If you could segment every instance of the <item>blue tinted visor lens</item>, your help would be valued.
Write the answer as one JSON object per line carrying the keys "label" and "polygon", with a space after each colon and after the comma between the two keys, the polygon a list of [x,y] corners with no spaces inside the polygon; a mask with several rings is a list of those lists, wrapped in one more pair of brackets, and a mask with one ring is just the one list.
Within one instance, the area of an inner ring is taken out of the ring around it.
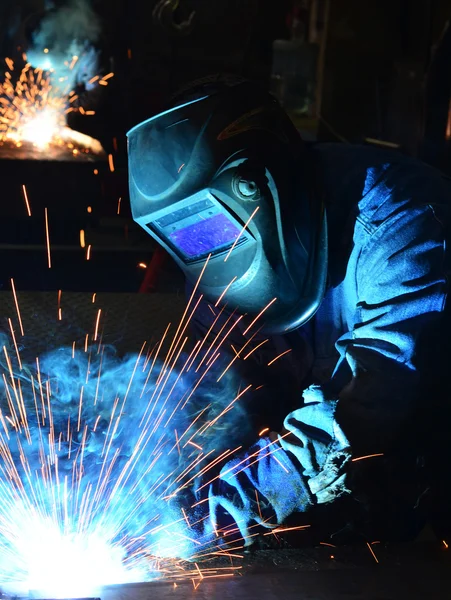
{"label": "blue tinted visor lens", "polygon": [[251,238],[249,231],[243,231],[242,227],[234,217],[213,197],[209,195],[210,197],[195,201],[186,201],[178,205],[178,208],[146,225],[169,244],[185,262],[202,259],[209,254],[218,254],[231,248],[234,244],[239,245],[246,244]]}
{"label": "blue tinted visor lens", "polygon": [[175,246],[189,258],[199,257],[198,256],[216,252],[227,247],[237,239],[239,234],[239,230],[224,214],[218,214],[205,220],[185,227],[169,235],[170,239]]}

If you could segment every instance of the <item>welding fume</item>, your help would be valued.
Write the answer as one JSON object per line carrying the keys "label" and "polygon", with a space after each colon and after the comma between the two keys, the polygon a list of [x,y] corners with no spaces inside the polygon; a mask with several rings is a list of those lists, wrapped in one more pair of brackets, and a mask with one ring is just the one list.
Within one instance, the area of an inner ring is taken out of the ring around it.
{"label": "welding fume", "polygon": [[[447,411],[443,364],[450,359],[448,340],[438,337],[448,324],[447,307],[449,259],[448,240],[451,184],[439,171],[402,154],[367,146],[305,143],[275,98],[258,86],[238,78],[213,77],[185,89],[164,112],[134,127],[128,134],[130,192],[133,217],[177,262],[192,287],[204,269],[197,291],[202,311],[194,319],[199,335],[219,333],[225,320],[239,321],[235,330],[262,342],[260,360],[255,362],[256,381],[263,384],[265,375],[276,372],[280,382],[287,377],[295,380],[299,396],[294,407],[276,392],[269,401],[275,414],[282,406],[286,412],[282,427],[268,421],[266,431],[248,451],[242,451],[223,465],[217,477],[199,477],[176,498],[204,543],[227,545],[227,534],[238,531],[248,546],[262,533],[298,516],[312,522],[316,514],[338,516],[342,527],[352,536],[373,535],[398,539],[416,536],[424,523],[426,490],[433,488],[435,466],[446,457],[446,432],[439,423]],[[219,303],[226,308],[217,322],[208,307]],[[264,352],[276,348],[281,357],[273,366]],[[265,324],[256,332],[251,328],[256,319]]]}

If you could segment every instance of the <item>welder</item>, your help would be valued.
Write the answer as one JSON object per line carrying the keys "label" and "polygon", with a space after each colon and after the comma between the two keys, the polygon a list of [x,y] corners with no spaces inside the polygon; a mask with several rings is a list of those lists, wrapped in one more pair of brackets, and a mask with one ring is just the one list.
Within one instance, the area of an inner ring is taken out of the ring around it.
{"label": "welder", "polygon": [[[359,513],[362,535],[372,536],[372,523],[408,531],[424,496],[430,494],[431,464],[444,457],[448,403],[444,366],[450,355],[446,300],[448,288],[449,257],[446,244],[451,200],[451,181],[433,168],[403,154],[372,147],[322,143],[306,145],[285,112],[271,95],[253,83],[212,80],[187,91],[166,111],[136,126],[128,134],[131,205],[134,219],[171,254],[194,286],[208,258],[208,263],[197,290],[213,304],[223,295],[227,313],[245,315],[238,327],[248,338],[263,326],[254,341],[270,336],[271,344],[264,346],[286,352],[289,366],[299,382],[297,406],[291,409],[278,432],[263,434],[252,448],[225,464],[214,482],[199,482],[192,491],[197,500],[196,521],[204,515],[201,536],[218,530],[231,518],[248,545],[259,528],[270,529],[299,513],[313,519],[316,511],[325,516],[347,505],[346,525]],[[207,331],[215,311],[204,311],[200,325]],[[274,412],[284,400],[274,395]]]}

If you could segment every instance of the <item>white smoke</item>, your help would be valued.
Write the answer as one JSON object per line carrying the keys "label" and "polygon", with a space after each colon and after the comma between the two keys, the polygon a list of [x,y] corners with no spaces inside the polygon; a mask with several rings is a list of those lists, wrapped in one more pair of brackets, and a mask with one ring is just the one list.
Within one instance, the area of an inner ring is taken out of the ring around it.
{"label": "white smoke", "polygon": [[48,12],[32,36],[32,45],[27,51],[27,59],[34,68],[40,68],[53,73],[53,79],[60,88],[72,89],[77,85],[83,84],[89,89],[89,82],[98,72],[98,52],[95,47],[101,32],[101,26],[99,17],[92,8],[89,0],[68,0],[65,4]]}

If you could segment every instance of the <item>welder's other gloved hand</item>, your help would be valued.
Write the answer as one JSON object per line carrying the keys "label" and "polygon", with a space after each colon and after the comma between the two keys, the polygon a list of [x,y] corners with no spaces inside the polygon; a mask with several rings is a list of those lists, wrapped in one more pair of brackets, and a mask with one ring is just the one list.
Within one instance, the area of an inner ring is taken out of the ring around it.
{"label": "welder's other gloved hand", "polygon": [[266,437],[261,439],[246,452],[235,457],[222,468],[218,479],[210,484],[208,492],[208,503],[210,524],[220,540],[229,545],[235,541],[249,546],[255,537],[261,532],[261,527],[273,528],[280,524],[293,512],[305,512],[313,503],[313,499],[305,479],[287,452],[283,449],[278,441]]}

